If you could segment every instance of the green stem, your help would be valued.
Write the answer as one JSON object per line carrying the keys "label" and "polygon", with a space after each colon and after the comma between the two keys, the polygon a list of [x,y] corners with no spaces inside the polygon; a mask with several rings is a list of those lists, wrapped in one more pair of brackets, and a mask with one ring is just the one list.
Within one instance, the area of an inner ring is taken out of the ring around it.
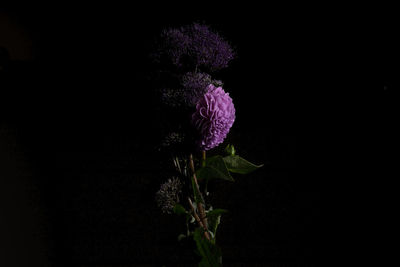
{"label": "green stem", "polygon": [[[206,216],[205,211],[205,201],[203,196],[200,190],[197,179],[195,171],[194,163],[192,154],[191,153],[189,157],[190,163],[190,167],[192,171],[193,178],[195,185],[195,189],[198,193],[201,200],[201,202],[197,202],[196,204],[197,204],[199,210],[200,218],[206,230],[207,230],[208,225]],[[193,193],[196,194],[196,192]]]}

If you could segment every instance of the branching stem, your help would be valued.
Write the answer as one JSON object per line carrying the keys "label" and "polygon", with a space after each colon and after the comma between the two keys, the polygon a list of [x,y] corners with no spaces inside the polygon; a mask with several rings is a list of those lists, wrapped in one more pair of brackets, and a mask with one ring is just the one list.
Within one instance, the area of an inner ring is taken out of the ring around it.
{"label": "branching stem", "polygon": [[[199,209],[200,218],[199,218],[204,226],[204,228],[207,232],[208,230],[208,225],[207,218],[205,213],[204,206],[202,203],[197,203],[198,211]],[[194,181],[195,183],[196,189],[199,193],[200,196],[203,203],[205,203],[203,196],[200,190],[195,172],[193,157],[192,153],[191,155],[190,153],[190,166],[193,176]]]}
{"label": "branching stem", "polygon": [[188,198],[189,204],[190,206],[194,217],[198,223],[200,227],[204,229],[204,233],[205,239],[206,237],[209,241],[210,239],[210,235],[209,235],[207,227],[204,225],[202,221],[197,214],[194,207],[192,202],[190,198]]}

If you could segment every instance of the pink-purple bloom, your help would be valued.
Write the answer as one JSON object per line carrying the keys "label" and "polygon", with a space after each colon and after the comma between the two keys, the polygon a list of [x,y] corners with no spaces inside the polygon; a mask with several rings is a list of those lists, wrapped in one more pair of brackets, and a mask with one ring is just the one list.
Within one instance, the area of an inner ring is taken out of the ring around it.
{"label": "pink-purple bloom", "polygon": [[207,87],[207,91],[202,98],[200,98],[196,105],[196,110],[192,116],[192,122],[196,129],[198,130],[200,137],[198,145],[201,150],[209,150],[217,146],[224,141],[225,138],[233,124],[235,119],[235,109],[231,97],[220,87],[216,87],[211,84]]}

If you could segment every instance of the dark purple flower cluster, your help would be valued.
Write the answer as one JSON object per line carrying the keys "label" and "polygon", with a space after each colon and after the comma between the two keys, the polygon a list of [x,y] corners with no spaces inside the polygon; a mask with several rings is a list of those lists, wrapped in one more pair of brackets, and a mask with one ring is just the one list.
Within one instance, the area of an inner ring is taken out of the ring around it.
{"label": "dark purple flower cluster", "polygon": [[185,101],[186,105],[194,108],[199,98],[203,96],[206,92],[207,86],[212,83],[212,80],[210,75],[205,73],[197,72],[189,72],[182,76],[182,78],[181,83],[185,93]]}
{"label": "dark purple flower cluster", "polygon": [[216,71],[228,66],[229,62],[234,58],[234,52],[229,43],[222,38],[218,33],[211,31],[208,26],[196,23],[176,29],[176,28],[164,30],[162,36],[162,47],[161,51],[171,60],[174,65],[180,67],[186,64],[192,65],[195,67],[203,67],[212,71]]}
{"label": "dark purple flower cluster", "polygon": [[166,88],[161,90],[161,99],[163,103],[169,106],[174,107],[195,107],[198,101],[207,91],[207,87],[211,84],[218,86],[222,86],[222,82],[218,80],[213,80],[209,74],[200,72],[189,72],[181,76],[180,84],[178,89],[168,89]]}
{"label": "dark purple flower cluster", "polygon": [[191,41],[189,37],[183,33],[180,29],[170,28],[172,29],[166,29],[162,32],[161,37],[162,42],[161,43],[161,48],[159,52],[166,55],[170,59],[174,65],[178,66],[182,66],[183,57],[188,53],[187,49],[190,45]]}

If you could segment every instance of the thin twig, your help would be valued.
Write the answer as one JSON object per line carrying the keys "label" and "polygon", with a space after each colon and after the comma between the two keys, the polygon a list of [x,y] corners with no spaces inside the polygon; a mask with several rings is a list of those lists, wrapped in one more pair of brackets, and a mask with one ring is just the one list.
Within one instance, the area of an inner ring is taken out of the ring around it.
{"label": "thin twig", "polygon": [[207,227],[206,228],[204,224],[203,224],[201,220],[195,211],[195,209],[192,202],[190,198],[188,198],[189,204],[193,213],[193,215],[198,223],[200,227],[204,229],[204,233],[205,239],[206,237],[209,241],[210,239],[210,235],[209,235]]}
{"label": "thin twig", "polygon": [[174,161],[176,162],[176,166],[180,174],[182,174],[182,172],[179,161],[179,158],[176,156]]}
{"label": "thin twig", "polygon": [[202,202],[204,202],[204,199],[199,188],[197,177],[195,173],[194,163],[192,154],[190,154],[190,158],[188,159],[190,159],[189,163],[193,176],[193,177],[197,191],[199,192]]}
{"label": "thin twig", "polygon": [[[205,203],[203,196],[200,191],[197,179],[195,172],[194,163],[192,154],[190,154],[190,167],[192,171],[195,184],[197,190],[201,198],[203,203]],[[201,218],[201,220],[206,229],[208,230],[208,225],[207,218],[205,212],[204,207],[202,203],[197,203],[197,205]]]}

